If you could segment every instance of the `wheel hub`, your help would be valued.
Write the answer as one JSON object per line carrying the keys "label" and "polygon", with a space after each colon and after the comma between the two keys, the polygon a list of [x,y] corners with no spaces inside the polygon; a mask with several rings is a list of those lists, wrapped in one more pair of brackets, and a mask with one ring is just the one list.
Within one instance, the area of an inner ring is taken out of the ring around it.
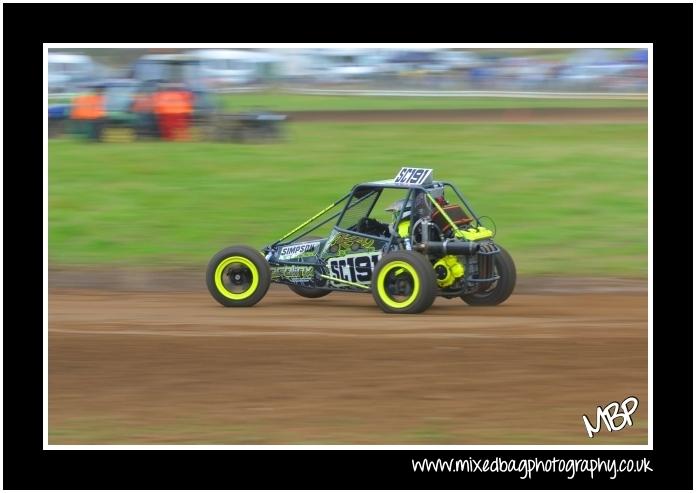
{"label": "wheel hub", "polygon": [[407,297],[411,295],[412,289],[412,284],[408,276],[402,276],[397,277],[396,279],[392,279],[387,286],[387,291],[390,296]]}
{"label": "wheel hub", "polygon": [[235,287],[244,287],[250,284],[250,273],[243,268],[243,267],[231,268],[227,273],[227,277],[231,285]]}

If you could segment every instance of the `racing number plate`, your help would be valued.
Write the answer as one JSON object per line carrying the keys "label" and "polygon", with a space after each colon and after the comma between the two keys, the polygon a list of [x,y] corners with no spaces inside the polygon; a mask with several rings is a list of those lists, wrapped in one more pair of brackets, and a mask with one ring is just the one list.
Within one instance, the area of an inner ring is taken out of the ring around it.
{"label": "racing number plate", "polygon": [[400,183],[412,185],[421,185],[427,182],[426,180],[432,179],[432,169],[403,167],[396,176],[394,180],[395,183]]}

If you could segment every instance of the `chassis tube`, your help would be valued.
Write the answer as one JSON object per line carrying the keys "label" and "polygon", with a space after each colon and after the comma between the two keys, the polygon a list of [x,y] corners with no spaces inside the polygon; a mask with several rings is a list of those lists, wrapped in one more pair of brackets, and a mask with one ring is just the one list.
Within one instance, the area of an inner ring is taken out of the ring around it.
{"label": "chassis tube", "polygon": [[304,222],[282,237],[272,244],[271,247],[275,246],[283,240],[298,231],[302,228],[310,223],[315,219],[319,217],[337,205],[350,196],[352,192],[347,194],[340,199],[336,201],[313,216],[309,219]]}

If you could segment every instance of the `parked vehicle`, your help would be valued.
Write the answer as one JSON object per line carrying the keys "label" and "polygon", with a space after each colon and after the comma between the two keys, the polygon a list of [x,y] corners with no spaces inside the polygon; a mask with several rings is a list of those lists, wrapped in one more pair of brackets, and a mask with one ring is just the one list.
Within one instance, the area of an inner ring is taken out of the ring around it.
{"label": "parked vehicle", "polygon": [[387,58],[386,54],[379,50],[371,49],[345,49],[326,49],[318,50],[311,55],[314,59],[315,73],[313,78],[319,82],[349,82],[369,80],[381,74],[384,62]]}
{"label": "parked vehicle", "polygon": [[74,54],[56,53],[49,52],[47,56],[48,62],[48,90],[49,94],[74,92],[82,85],[91,81],[97,76],[97,67],[94,63],[91,58],[85,55]]}
{"label": "parked vehicle", "polygon": [[151,55],[146,55],[137,60],[133,66],[133,77],[139,81],[145,83],[150,83],[165,82],[191,84],[199,79],[198,71],[199,65],[196,59],[190,55],[184,54],[155,54]]}
{"label": "parked vehicle", "polygon": [[276,55],[255,51],[212,49],[193,50],[182,54],[162,54],[146,55],[140,58],[134,65],[134,77],[142,81],[158,81],[181,82],[192,88],[204,89],[213,91],[254,84],[264,81],[273,79],[278,76],[278,65],[281,58]]}

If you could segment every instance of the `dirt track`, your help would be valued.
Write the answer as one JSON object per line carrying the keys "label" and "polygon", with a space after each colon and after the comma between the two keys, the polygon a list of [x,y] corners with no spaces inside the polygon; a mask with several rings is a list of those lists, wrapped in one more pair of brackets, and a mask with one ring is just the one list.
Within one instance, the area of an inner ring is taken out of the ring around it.
{"label": "dirt track", "polygon": [[312,111],[296,111],[284,112],[292,122],[444,122],[501,123],[645,123],[649,120],[647,108],[513,108],[511,109],[452,109],[430,110],[354,110],[334,111],[330,110]]}
{"label": "dirt track", "polygon": [[[457,300],[438,299],[429,312],[418,316],[388,316],[377,310],[370,295],[332,294],[320,300],[305,300],[278,286],[255,308],[223,309],[204,292],[121,292],[98,290],[52,288],[49,294],[49,443],[196,443],[249,444],[290,443],[413,444],[468,444],[647,443],[647,297],[645,291],[570,294],[546,293],[517,294],[499,308],[473,308]],[[580,415],[594,415],[596,407],[631,395],[641,400],[632,427],[612,434],[605,430],[589,441]]]}

